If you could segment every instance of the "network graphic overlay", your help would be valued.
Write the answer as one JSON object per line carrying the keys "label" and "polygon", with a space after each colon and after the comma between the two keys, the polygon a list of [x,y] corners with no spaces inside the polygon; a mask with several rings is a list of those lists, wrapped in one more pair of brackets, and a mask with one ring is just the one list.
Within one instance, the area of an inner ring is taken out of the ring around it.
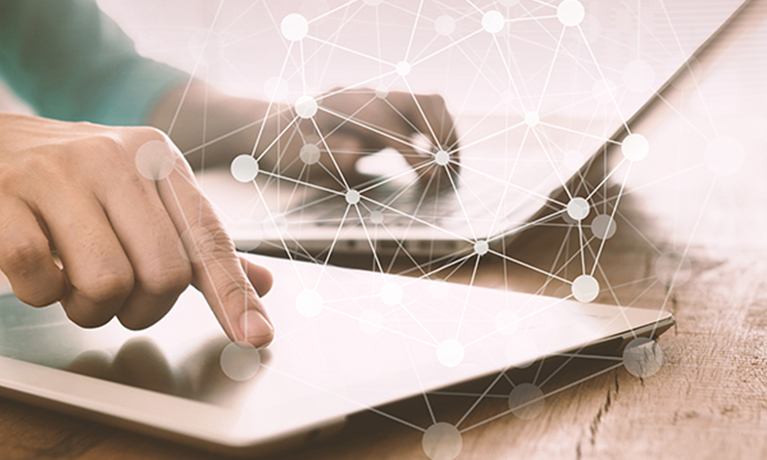
{"label": "network graphic overlay", "polygon": [[[317,380],[304,383],[360,409],[367,409],[423,433],[422,448],[430,459],[455,459],[462,450],[462,434],[500,417],[536,418],[544,411],[546,398],[596,376],[623,367],[638,379],[652,377],[663,365],[663,351],[653,340],[635,336],[620,357],[576,352],[563,357],[564,364],[544,373],[543,361],[515,367],[534,369],[528,381],[515,380],[510,368],[498,373],[481,393],[441,394],[470,402],[462,418],[441,420],[432,408],[428,369],[415,365],[414,356],[429,352],[435,364],[451,370],[472,359],[478,343],[490,341],[498,345],[497,368],[510,356],[536,356],[537,346],[526,332],[529,319],[568,300],[591,304],[600,296],[619,307],[613,321],[627,321],[622,308],[634,305],[651,289],[662,285],[667,294],[658,315],[667,309],[672,290],[687,281],[692,270],[684,241],[670,251],[659,250],[620,210],[633,173],[655,150],[643,133],[632,130],[631,117],[680,66],[690,72],[688,91],[696,91],[695,74],[686,62],[697,44],[713,31],[704,28],[685,38],[678,35],[676,19],[663,0],[612,5],[575,0],[421,1],[353,0],[330,2],[215,1],[208,26],[189,37],[187,69],[195,76],[269,102],[265,114],[242,128],[253,128],[252,149],[234,158],[224,177],[238,182],[249,206],[217,209],[230,230],[245,229],[252,235],[238,241],[239,249],[280,255],[294,263],[302,284],[295,287],[294,330],[278,331],[277,341],[286,341],[312,324],[341,322],[370,343],[348,361],[296,351],[317,368]],[[377,391],[375,384],[355,377],[355,363],[372,359],[411,361],[431,423],[428,427],[355,401],[355,391]],[[478,305],[471,300],[481,260],[497,259],[502,267],[538,275],[534,299],[523,305]],[[647,279],[616,285],[601,264],[617,232],[634,232],[658,253]],[[737,139],[695,129],[708,145],[702,162],[712,170],[712,190],[717,175],[735,172],[743,158]],[[554,228],[564,232],[552,265],[542,265],[517,257],[512,249],[518,236]],[[333,263],[340,254],[366,261],[379,278],[365,286],[365,295],[352,294],[333,280]],[[258,350],[231,346],[221,356],[222,369],[232,380],[245,380],[271,365],[262,361]],[[608,363],[601,371],[552,390],[546,385],[572,360],[598,360]],[[500,397],[508,399],[508,409],[481,420],[471,415],[483,400]],[[448,281],[460,271],[468,273],[469,289],[459,296]],[[626,286],[641,286],[627,302],[615,293]],[[380,349],[381,336],[400,338],[398,347]],[[413,289],[413,280],[434,280],[426,293]],[[187,156],[204,152],[218,137],[184,152]],[[306,261],[324,267],[319,273],[301,269]],[[243,52],[258,56],[254,64],[242,64]],[[218,181],[214,170],[198,175],[204,189],[208,175]],[[445,299],[461,306],[457,309],[439,310]],[[661,175],[668,178],[682,171],[676,168]],[[703,214],[708,197],[702,197],[699,212]]]}

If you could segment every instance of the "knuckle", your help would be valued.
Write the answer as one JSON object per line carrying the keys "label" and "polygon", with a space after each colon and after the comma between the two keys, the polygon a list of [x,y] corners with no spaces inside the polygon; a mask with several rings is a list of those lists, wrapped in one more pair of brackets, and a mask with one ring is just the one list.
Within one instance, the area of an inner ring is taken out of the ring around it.
{"label": "knuckle", "polygon": [[160,265],[155,269],[151,270],[147,273],[146,277],[140,280],[141,284],[146,292],[154,296],[163,296],[176,295],[181,293],[188,287],[192,280],[192,273],[191,266],[186,263],[177,262],[172,264],[165,263]]}
{"label": "knuckle", "polygon": [[128,270],[117,270],[112,268],[104,270],[98,275],[87,280],[81,285],[79,289],[84,297],[97,304],[107,303],[114,300],[127,298],[133,289],[134,281],[132,272]]}
{"label": "knuckle", "polygon": [[58,293],[51,290],[43,289],[37,289],[31,292],[18,292],[14,289],[14,293],[19,300],[30,306],[37,308],[45,307],[52,304],[60,299]]}
{"label": "knuckle", "polygon": [[38,240],[31,238],[23,238],[12,241],[7,241],[3,243],[3,253],[4,269],[14,273],[24,274],[37,269],[41,266],[47,257],[50,257],[50,251],[47,241]]}

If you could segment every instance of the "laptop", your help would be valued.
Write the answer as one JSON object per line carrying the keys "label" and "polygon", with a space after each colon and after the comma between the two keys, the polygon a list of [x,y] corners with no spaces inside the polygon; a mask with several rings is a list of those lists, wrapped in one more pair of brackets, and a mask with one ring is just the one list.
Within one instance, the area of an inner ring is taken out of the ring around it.
{"label": "laptop", "polygon": [[[699,7],[687,0],[676,2],[645,2],[640,9],[644,30],[627,30],[635,13],[622,4],[585,3],[588,13],[578,27],[564,27],[556,18],[539,19],[547,7],[499,6],[498,12],[513,19],[495,35],[478,27],[468,4],[457,3],[446,10],[437,2],[423,2],[421,25],[409,36],[413,15],[397,5],[333,10],[321,16],[326,28],[311,31],[321,38],[301,41],[302,53],[279,42],[279,34],[262,34],[261,40],[275,39],[263,76],[275,74],[293,93],[264,95],[289,104],[307,88],[331,88],[348,83],[345,90],[355,92],[362,87],[443,94],[455,121],[460,147],[460,173],[453,172],[447,192],[421,187],[406,161],[392,148],[366,155],[357,168],[372,179],[353,187],[360,195],[353,205],[346,200],[348,190],[343,182],[315,184],[319,164],[307,165],[298,179],[280,174],[285,165],[262,170],[252,183],[238,183],[227,168],[203,170],[197,177],[240,250],[323,262],[331,253],[407,257],[417,260],[443,260],[471,253],[477,244],[488,246],[488,251],[501,252],[523,231],[543,225],[581,225],[588,234],[591,225],[609,220],[615,198],[604,183],[606,177],[621,177],[631,161],[619,153],[606,160],[606,146],[622,144],[628,134],[627,127],[674,75],[688,70],[684,63],[742,2],[735,0],[708,5],[705,17],[688,14]],[[394,61],[409,37],[414,65],[406,77],[378,61]],[[587,216],[581,221],[573,220],[567,207],[575,197],[586,198]],[[294,13],[295,5],[287,3],[269,7],[275,18]],[[463,16],[449,36],[439,22],[460,12]],[[305,133],[310,145],[326,150],[317,133]],[[378,23],[380,40],[373,40],[365,24]],[[627,55],[627,49],[636,46],[635,54]],[[280,142],[271,147],[279,155]],[[596,204],[608,203],[602,211]]]}
{"label": "laptop", "polygon": [[[268,267],[275,275],[275,287],[266,299],[279,336],[266,350],[242,349],[228,342],[200,293],[188,289],[165,319],[143,332],[127,331],[114,321],[99,329],[83,330],[69,322],[58,304],[40,310],[25,306],[9,292],[0,293],[0,395],[221,453],[240,455],[266,455],[312,442],[337,432],[349,417],[362,411],[371,411],[423,432],[426,439],[434,426],[421,426],[387,412],[382,405],[478,378],[504,374],[511,369],[523,369],[544,358],[567,357],[596,350],[605,356],[621,356],[613,366],[625,366],[638,356],[640,365],[632,370],[641,376],[658,364],[658,354],[646,338],[654,338],[674,324],[669,312],[619,307],[459,285],[422,278],[411,278],[250,254],[251,261]],[[509,413],[545,398],[545,394],[510,399]],[[469,427],[458,424],[451,433],[435,432],[449,437]]]}

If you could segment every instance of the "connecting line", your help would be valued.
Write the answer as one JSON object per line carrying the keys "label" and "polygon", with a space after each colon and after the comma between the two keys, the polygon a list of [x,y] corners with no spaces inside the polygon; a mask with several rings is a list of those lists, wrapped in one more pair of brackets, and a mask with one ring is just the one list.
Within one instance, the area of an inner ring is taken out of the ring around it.
{"label": "connecting line", "polygon": [[374,407],[362,404],[343,395],[329,390],[316,384],[297,377],[270,365],[263,363],[260,366],[270,371],[278,373],[310,387],[320,390],[325,393],[354,404],[362,409],[378,414],[403,425],[414,429],[421,432],[425,432],[425,429]]}
{"label": "connecting line", "polygon": [[259,171],[260,176],[262,174],[269,177],[294,183],[310,188],[326,192],[340,197],[344,197],[344,193],[339,191],[330,189],[310,182],[306,182],[295,179],[289,176],[284,176],[267,171]]}
{"label": "connecting line", "polygon": [[319,109],[320,110],[348,122],[382,136],[390,139],[418,151],[430,154],[432,153],[428,149],[399,138],[377,128],[359,121],[352,118],[348,118],[341,114],[320,106]]}
{"label": "connecting line", "polygon": [[[611,170],[599,184],[595,186],[588,196],[585,198],[587,201],[592,199],[595,194],[598,193],[599,189],[603,187],[613,175],[628,159],[624,156],[616,167]],[[605,203],[610,200],[605,196]]]}
{"label": "connecting line", "polygon": [[313,40],[327,46],[351,53],[352,54],[372,60],[392,67],[392,68],[396,68],[396,65],[390,62],[381,59],[377,57],[366,54],[343,46],[338,44],[309,35],[307,35],[306,38]]}
{"label": "connecting line", "polygon": [[319,285],[321,279],[324,274],[330,258],[336,245],[345,222],[349,212],[350,206],[347,206],[345,210],[342,218],[331,244],[324,262],[321,269],[315,287],[315,291]]}
{"label": "connecting line", "polygon": [[[586,274],[585,255],[585,248],[584,235],[581,221],[578,221],[578,231],[579,235],[578,239],[579,241],[580,247],[579,251],[580,255],[582,270],[582,274]],[[596,267],[596,260],[595,265]],[[592,274],[593,277],[593,271]]]}
{"label": "connecting line", "polygon": [[344,187],[348,190],[350,188],[341,168],[340,167],[337,162],[335,156],[327,143],[327,140],[320,129],[315,119],[312,116],[311,121],[321,141],[329,155],[330,158],[342,182]]}
{"label": "connecting line", "polygon": [[481,14],[484,14],[483,10],[482,10],[477,6],[470,0],[465,0],[468,4]]}
{"label": "connecting line", "polygon": [[432,58],[442,53],[451,49],[461,43],[483,32],[482,28],[475,31],[457,40],[453,41],[449,44],[438,50],[418,60],[411,65],[411,67],[415,67]]}
{"label": "connecting line", "polygon": [[675,286],[677,276],[687,255],[692,242],[709,201],[715,185],[716,184],[717,176],[715,175],[712,181],[700,212],[681,257],[675,272],[661,308],[658,313],[658,317],[652,329],[651,336],[654,336],[657,326],[661,316],[665,311],[666,306]]}
{"label": "connecting line", "polygon": [[471,294],[472,290],[471,289],[474,285],[475,280],[481,256],[477,254],[470,281],[467,291],[461,315],[456,332],[455,339],[457,341],[460,335],[461,330],[465,316],[466,311],[468,307]]}
{"label": "connecting line", "polygon": [[375,245],[368,231],[368,230],[358,206],[355,204],[353,205],[347,205],[347,211],[350,206],[354,206],[367,240],[370,246],[373,257],[376,264],[380,273],[385,273],[379,259],[378,254],[376,250]]}
{"label": "connecting line", "polygon": [[[522,323],[523,321],[533,317],[566,301],[570,300],[573,296],[572,294],[563,298],[557,299],[553,299],[552,298],[553,302],[546,306],[530,313],[524,316],[520,317],[512,323],[506,325],[505,327],[510,327]],[[498,330],[494,330],[466,344],[465,344],[464,348],[467,348],[489,338],[495,336],[498,332]]]}
{"label": "connecting line", "polygon": [[202,50],[196,61],[193,69],[188,79],[181,98],[175,112],[170,125],[166,134],[170,137],[173,130],[190,88],[203,57],[203,52],[208,43],[209,40],[224,4],[224,0],[221,0],[217,9],[210,27],[204,40]]}
{"label": "connecting line", "polygon": [[474,244],[474,241],[456,233],[443,228],[421,219],[414,215],[410,215],[400,210],[389,205],[372,199],[372,198],[363,195],[360,197],[379,207],[391,211],[399,215],[413,220],[431,228],[437,230],[454,237],[455,238],[466,242],[470,244]]}
{"label": "connecting line", "polygon": [[310,24],[330,15],[337,11],[338,11],[351,5],[354,3],[358,2],[360,0],[351,0],[335,8],[331,9],[320,15],[308,21],[307,20],[308,24]]}
{"label": "connecting line", "polygon": [[[436,424],[437,420],[431,404],[427,393],[421,379],[419,371],[414,359],[410,348],[408,343],[403,340],[403,345],[406,349],[418,384],[421,391],[431,419],[432,423]],[[399,327],[400,331],[402,331],[402,324],[397,316],[397,323]],[[396,317],[396,310],[395,312],[394,312]]]}
{"label": "connecting line", "polygon": [[705,134],[696,126],[665,98],[661,94],[656,92],[655,96],[663,102],[682,120],[705,140],[708,142],[710,141],[710,137]]}
{"label": "connecting line", "polygon": [[402,79],[406,86],[422,118],[434,140],[439,150],[443,150],[440,140],[436,135],[434,130],[433,130],[432,126],[415,94],[406,78],[403,77]]}
{"label": "connecting line", "polygon": [[[578,30],[588,51],[599,74],[602,79],[602,81],[606,83],[607,81],[602,70],[590,45],[580,25],[577,25]],[[613,91],[608,91],[609,96],[614,105],[617,113],[621,119],[621,121],[627,133],[630,135],[631,131],[624,116],[623,115],[619,106],[615,98]]]}
{"label": "connecting line", "polygon": [[454,425],[457,429],[481,402],[482,400],[486,398],[491,389],[495,387],[495,386],[505,374],[509,367],[510,366],[506,366],[490,384],[486,388],[483,392],[470,407],[458,421],[455,425]]}
{"label": "connecting line", "polygon": [[418,23],[420,18],[423,6],[424,0],[420,0],[419,6],[417,10],[416,15],[410,37],[408,45],[406,51],[404,60],[407,62],[408,58],[410,54],[414,38],[417,28]]}
{"label": "connecting line", "polygon": [[[292,126],[297,124],[298,118],[297,116],[290,121],[282,131],[280,131],[273,141],[263,150],[256,160],[257,162],[261,161],[266,154],[275,146],[288,131]],[[259,142],[261,140],[257,140],[256,144],[254,144],[254,148],[251,155],[254,156]],[[263,123],[262,127],[267,123]]]}
{"label": "connecting line", "polygon": [[[462,150],[466,150],[469,148],[499,136],[522,126],[526,124],[523,120],[519,122],[514,124],[492,134],[486,136],[478,140],[472,142],[461,147]],[[463,139],[459,139],[458,143],[459,142]]]}
{"label": "connecting line", "polygon": [[595,139],[599,140],[603,143],[607,144],[607,143],[620,146],[622,143],[618,141],[612,139],[594,135],[588,133],[575,130],[565,127],[557,125],[542,121],[539,121],[539,125],[548,127],[568,132]]}
{"label": "connecting line", "polygon": [[557,6],[547,3],[541,0],[532,0],[533,2],[538,4],[556,9],[557,7]]}
{"label": "connecting line", "polygon": [[[713,118],[711,111],[696,79],[688,60],[684,64],[687,69],[689,76],[692,80],[699,97],[704,106],[706,114],[713,128],[714,132],[718,137],[719,134],[718,127]],[[669,25],[680,52],[684,55],[685,54],[684,50],[672,21],[669,15],[664,1],[660,0],[659,2]]]}
{"label": "connecting line", "polygon": [[509,80],[511,83],[518,100],[519,100],[524,113],[525,110],[524,101],[521,95],[514,79],[512,75],[511,70],[505,57],[504,53],[496,36],[497,35],[493,35],[493,40],[495,44],[499,54],[501,60],[507,72]]}
{"label": "connecting line", "polygon": [[[270,97],[263,123],[261,125],[255,142],[251,154],[254,158],[257,149],[260,142],[271,110],[274,103],[274,99],[277,92],[275,88]],[[278,78],[277,82],[282,80],[291,52],[294,41],[289,43],[285,59],[283,62]],[[285,131],[282,131],[277,137],[272,144],[269,145],[258,157],[257,161],[260,161],[266,153],[279,139]],[[285,129],[287,130],[297,119],[297,116]],[[278,112],[277,115],[278,117],[281,112]],[[305,86],[305,79],[304,81],[304,88]],[[302,51],[303,53],[303,46]]]}
{"label": "connecting line", "polygon": [[524,403],[495,415],[483,421],[470,426],[460,431],[461,434],[512,413],[515,411],[533,404],[546,398],[554,395],[594,378],[623,366],[623,363],[619,363],[603,370],[578,380],[562,387],[547,394]]}
{"label": "connecting line", "polygon": [[[616,202],[613,208],[608,225],[605,231],[609,231],[610,224],[615,222],[615,215],[617,211],[624,190],[632,167],[632,163],[630,163],[624,177],[624,179],[621,185],[621,188],[616,199]],[[606,236],[602,240],[593,265],[591,272],[591,276],[593,276],[600,259],[603,249],[607,240]]]}
{"label": "connecting line", "polygon": [[562,43],[563,38],[566,30],[566,26],[563,26],[558,40],[556,46],[555,50],[548,73],[546,77],[539,101],[536,109],[536,113],[540,111],[545,94],[549,84],[550,80]]}
{"label": "connecting line", "polygon": [[538,273],[548,277],[553,278],[566,284],[573,285],[572,281],[567,280],[556,275],[545,271],[541,269],[504,254],[491,249],[490,248],[489,252],[498,256],[508,261],[519,265],[532,270]]}
{"label": "connecting line", "polygon": [[542,225],[547,220],[552,219],[566,212],[564,209],[542,217],[534,221],[525,223],[525,224],[503,233],[492,238],[488,239],[488,243],[496,241],[513,235],[521,232],[529,228],[534,227],[538,225]]}
{"label": "connecting line", "polygon": [[[612,296],[614,301],[625,321],[627,326],[631,326],[631,322],[625,312],[625,307],[621,303],[611,284],[609,279],[603,268],[599,266],[600,273],[605,281],[607,288],[610,292]],[[633,337],[633,338],[637,338],[636,333],[632,327],[630,331]],[[589,251],[593,257],[595,256],[589,245]]]}
{"label": "connecting line", "polygon": [[573,196],[569,190],[566,181],[562,178],[556,165],[553,159],[550,155],[546,147],[534,127],[531,131],[532,131],[551,166],[560,183],[562,188],[565,192],[569,199],[572,200]]}
{"label": "connecting line", "polygon": [[465,170],[482,176],[486,178],[495,180],[508,185],[517,190],[541,199],[547,203],[552,203],[564,207],[568,206],[567,205],[553,198],[525,188],[518,185],[510,181],[506,181],[502,179],[487,173],[464,164],[461,164],[460,167]]}

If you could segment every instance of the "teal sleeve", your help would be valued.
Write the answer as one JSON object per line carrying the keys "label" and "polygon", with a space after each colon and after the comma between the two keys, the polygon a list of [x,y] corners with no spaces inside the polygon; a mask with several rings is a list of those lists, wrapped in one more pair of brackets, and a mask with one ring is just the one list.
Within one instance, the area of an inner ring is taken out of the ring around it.
{"label": "teal sleeve", "polygon": [[132,41],[119,27],[99,9],[94,0],[0,0],[0,77],[41,116],[68,121],[86,121],[110,125],[146,125],[149,114],[160,98],[172,88],[183,83],[189,78],[188,74],[156,61],[139,56]]}

